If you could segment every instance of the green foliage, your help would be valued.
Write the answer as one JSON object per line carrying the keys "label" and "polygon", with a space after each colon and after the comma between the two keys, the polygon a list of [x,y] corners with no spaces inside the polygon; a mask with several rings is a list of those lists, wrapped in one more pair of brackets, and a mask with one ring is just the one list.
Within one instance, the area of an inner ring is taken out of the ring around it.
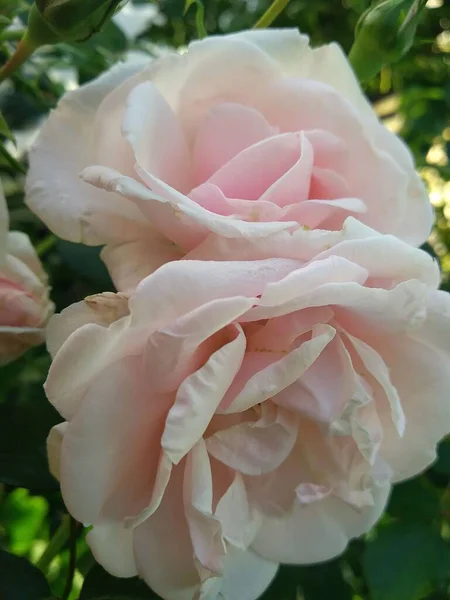
{"label": "green foliage", "polygon": [[450,561],[450,546],[443,540],[438,531],[421,523],[394,523],[379,529],[374,540],[368,543],[364,558],[364,566],[372,600],[419,600],[434,590],[445,590],[446,580],[448,576]]}
{"label": "green foliage", "polygon": [[3,600],[41,600],[48,599],[51,594],[49,586],[42,572],[35,567],[27,560],[4,551],[0,549],[0,597]]}
{"label": "green foliage", "polygon": [[158,600],[160,597],[150,590],[146,584],[137,578],[123,579],[116,578],[108,574],[104,569],[97,565],[93,567],[86,578],[80,594],[79,600]]}

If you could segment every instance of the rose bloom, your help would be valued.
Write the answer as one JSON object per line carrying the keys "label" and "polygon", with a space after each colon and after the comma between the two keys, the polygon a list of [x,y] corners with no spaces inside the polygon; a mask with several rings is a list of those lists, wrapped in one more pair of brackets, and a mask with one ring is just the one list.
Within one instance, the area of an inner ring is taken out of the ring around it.
{"label": "rose bloom", "polygon": [[[440,271],[429,255],[391,236],[380,235],[349,216],[340,232],[298,230],[294,233],[279,232],[265,245],[242,239],[213,238],[205,252],[215,260],[184,260],[167,263],[142,281],[130,297],[109,293],[91,297],[53,317],[48,328],[49,349],[54,358],[45,387],[49,400],[66,420],[51,431],[48,444],[51,469],[59,477],[66,506],[76,519],[93,527],[86,537],[97,560],[113,575],[125,577],[139,574],[164,600],[223,599],[255,600],[270,583],[279,563],[316,563],[341,554],[350,539],[368,531],[383,512],[392,483],[416,475],[435,459],[435,445],[450,429],[450,297],[437,289]],[[272,258],[280,245],[290,257]]]}
{"label": "rose bloom", "polygon": [[428,236],[433,216],[424,187],[414,169],[412,157],[402,141],[381,124],[359,88],[347,59],[335,43],[311,50],[307,37],[289,29],[245,32],[191,43],[185,54],[170,53],[144,65],[121,64],[87,85],[67,94],[44,126],[31,155],[26,202],[60,238],[93,245],[105,245],[103,256],[119,291],[131,292],[142,278],[167,261],[183,257],[212,234],[227,238],[257,239],[283,230],[294,231],[301,227],[339,230],[349,214],[381,232],[394,234],[412,245],[420,245]]}
{"label": "rose bloom", "polygon": [[21,232],[15,231],[9,232],[9,221],[7,205],[0,182],[0,364],[4,364],[16,358],[32,345],[43,343],[45,339],[45,325],[53,310],[53,304],[49,301],[47,279],[39,259],[27,235]]}

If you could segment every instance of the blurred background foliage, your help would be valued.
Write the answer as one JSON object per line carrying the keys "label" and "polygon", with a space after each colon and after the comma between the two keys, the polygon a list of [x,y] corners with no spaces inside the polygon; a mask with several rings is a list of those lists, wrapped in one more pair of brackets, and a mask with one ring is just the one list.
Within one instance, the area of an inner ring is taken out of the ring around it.
{"label": "blurred background foliage", "polygon": [[[60,418],[46,400],[42,387],[50,361],[44,348],[36,348],[1,370],[0,385],[0,600],[78,599],[117,600],[158,598],[139,580],[116,580],[96,565],[84,540],[84,531],[66,515],[57,483],[48,471],[44,441],[51,426]],[[94,78],[118,60],[133,59],[143,52],[157,56],[163,47],[182,46],[197,37],[195,2],[184,15],[184,0],[136,1],[127,5],[103,31],[84,43],[59,45],[41,50],[0,87],[0,110],[15,138],[15,142],[0,119],[0,173],[10,209],[11,228],[23,230],[31,236],[51,278],[52,296],[58,311],[92,293],[114,289],[96,250],[57,240],[23,204],[24,179],[27,167],[27,151],[39,125],[63,93]],[[366,538],[353,541],[344,555],[326,564],[304,567],[282,567],[270,589],[262,597],[266,600],[445,600],[450,596],[450,440],[441,442],[438,461],[419,478],[395,486],[385,517]],[[390,129],[403,137],[413,152],[419,171],[429,187],[431,201],[436,209],[436,225],[425,249],[439,259],[443,274],[443,288],[450,291],[450,1],[429,0],[412,49],[400,62],[387,67],[364,87],[379,115]],[[370,5],[370,0],[291,0],[273,25],[296,27],[310,35],[313,46],[336,40],[348,52],[357,18]],[[269,6],[269,0],[204,0],[205,27],[209,35],[236,31],[251,27]],[[25,0],[0,0],[0,64],[7,60],[23,30],[29,3]],[[76,547],[76,569],[71,559]]]}

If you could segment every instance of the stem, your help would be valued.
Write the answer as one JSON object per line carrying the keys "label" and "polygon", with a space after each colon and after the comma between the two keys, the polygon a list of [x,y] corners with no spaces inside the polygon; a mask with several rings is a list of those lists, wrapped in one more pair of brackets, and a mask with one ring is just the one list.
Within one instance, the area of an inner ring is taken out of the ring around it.
{"label": "stem", "polygon": [[56,236],[52,235],[54,234],[48,234],[43,240],[38,243],[35,247],[37,254],[41,257],[48,251],[53,247],[57,240]]}
{"label": "stem", "polygon": [[70,536],[71,528],[71,517],[66,514],[63,518],[59,527],[53,536],[43,554],[37,562],[36,565],[45,575],[52,561],[65,545]]}
{"label": "stem", "polygon": [[33,53],[35,49],[33,46],[25,42],[23,38],[18,45],[14,54],[9,60],[0,70],[0,83],[6,79],[16,71]]}
{"label": "stem", "polygon": [[78,532],[78,525],[76,521],[70,516],[70,526],[69,549],[70,556],[69,565],[69,569],[67,577],[66,583],[63,594],[61,600],[68,600],[72,589],[74,576],[76,567],[77,551],[76,545]]}
{"label": "stem", "polygon": [[274,0],[269,7],[253,27],[255,29],[262,28],[266,28],[270,26],[273,22],[281,13],[288,4],[289,0]]}
{"label": "stem", "polygon": [[96,562],[90,550],[87,550],[78,560],[77,568],[81,575],[85,578],[88,573],[92,567],[96,564]]}

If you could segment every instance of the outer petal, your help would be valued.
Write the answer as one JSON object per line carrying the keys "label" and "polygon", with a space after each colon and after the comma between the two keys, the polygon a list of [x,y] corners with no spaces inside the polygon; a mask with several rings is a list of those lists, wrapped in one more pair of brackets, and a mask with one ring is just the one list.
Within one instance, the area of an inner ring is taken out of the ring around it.
{"label": "outer petal", "polygon": [[145,220],[133,204],[117,196],[112,196],[88,186],[77,176],[82,169],[95,161],[93,127],[96,111],[105,96],[122,82],[138,71],[142,67],[133,64],[118,66],[93,82],[66,95],[44,125],[30,155],[30,168],[27,180],[27,204],[54,232],[65,239],[93,244],[103,243],[108,239],[126,239],[136,237],[145,225]]}
{"label": "outer petal", "polygon": [[81,327],[87,324],[96,324],[107,328],[110,324],[128,313],[128,301],[124,296],[110,292],[87,297],[84,301],[72,304],[60,313],[53,316],[49,322],[47,327],[46,334],[47,347],[53,359],[61,347],[71,334]]}
{"label": "outer petal", "polygon": [[117,577],[132,577],[138,574],[133,549],[133,531],[125,529],[120,522],[103,521],[95,524],[92,530],[87,534],[86,539],[90,547],[95,558],[108,572]]}
{"label": "outer petal", "polygon": [[246,552],[234,551],[230,552],[225,563],[225,567],[224,574],[220,583],[220,593],[219,598],[226,600],[256,600],[265,590],[270,584],[278,569],[278,563],[269,561],[248,549]]}
{"label": "outer petal", "polygon": [[[394,472],[394,481],[400,481],[413,476],[425,469],[436,457],[436,443],[450,431],[450,404],[448,398],[448,392],[450,383],[449,364],[449,357],[428,344],[421,343],[418,339],[417,331],[416,339],[404,336],[386,339],[370,340],[370,344],[375,347],[389,368],[392,382],[399,394],[405,416],[405,431],[403,437],[399,438],[391,419],[389,405],[381,403],[378,409],[383,428],[383,440],[380,450],[381,454],[392,468]],[[426,323],[422,329],[428,328]]]}
{"label": "outer petal", "polygon": [[193,548],[186,519],[184,513],[182,488],[183,484],[184,462],[175,468],[163,499],[157,511],[143,523],[134,529],[134,546],[137,565],[139,574],[156,593],[166,600],[192,600],[200,586],[200,579],[193,558]]}
{"label": "outer petal", "polygon": [[47,450],[49,465],[49,470],[56,479],[60,480],[60,462],[61,448],[64,434],[67,430],[68,424],[67,422],[62,422],[52,428],[47,439]]}
{"label": "outer petal", "polygon": [[286,563],[311,564],[331,559],[344,551],[350,539],[357,537],[369,530],[379,518],[384,510],[389,493],[390,486],[374,488],[374,505],[361,511],[354,508],[340,499],[333,496],[305,505],[297,501],[291,513],[287,516],[278,518],[274,517],[268,518],[264,521],[260,531],[253,544],[253,550],[270,560]]}
{"label": "outer petal", "polygon": [[128,294],[133,292],[143,279],[165,263],[182,258],[182,252],[176,245],[166,238],[152,230],[146,237],[116,245],[109,245],[103,248],[101,256],[106,265],[116,287],[120,291]]}
{"label": "outer petal", "polygon": [[102,371],[92,383],[84,397],[64,436],[61,458],[61,484],[64,500],[71,513],[81,522],[96,523],[102,514],[108,520],[122,518],[136,514],[147,505],[151,496],[158,465],[159,441],[168,405],[166,398],[152,396],[140,357],[130,357]]}
{"label": "outer petal", "polygon": [[151,322],[154,329],[161,329],[171,323],[176,319],[213,300],[232,298],[233,296],[255,298],[262,293],[269,282],[278,281],[298,266],[298,261],[272,259],[259,261],[222,262],[219,269],[214,261],[179,261],[166,264],[140,284],[129,304],[134,324]]}

